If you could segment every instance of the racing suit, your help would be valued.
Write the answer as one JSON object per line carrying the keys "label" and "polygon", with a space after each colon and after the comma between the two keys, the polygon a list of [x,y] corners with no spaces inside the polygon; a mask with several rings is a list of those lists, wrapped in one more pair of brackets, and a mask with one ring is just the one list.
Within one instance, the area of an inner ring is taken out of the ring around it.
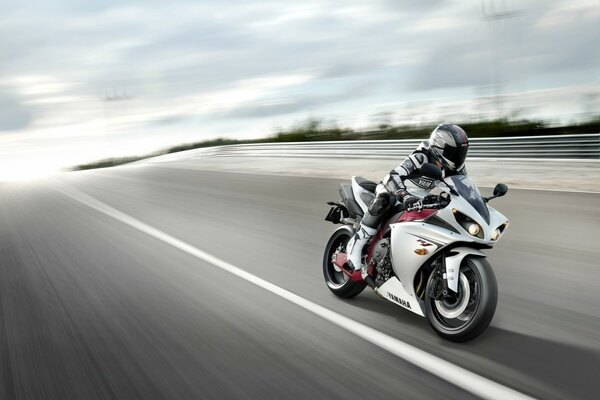
{"label": "racing suit", "polygon": [[[423,141],[400,165],[383,178],[376,188],[376,196],[365,213],[355,234],[347,244],[346,250],[351,267],[356,270],[360,270],[362,265],[361,259],[363,247],[376,232],[386,213],[395,205],[396,201],[403,202],[408,205],[413,204],[427,195],[431,189],[435,187],[435,180],[423,176],[411,178],[406,178],[418,171],[423,164],[433,161],[429,151],[430,146],[429,141]],[[466,175],[466,168],[462,167],[459,171],[443,171],[444,176],[459,175]],[[408,180],[408,188],[405,184],[404,179]],[[363,269],[364,276],[367,269]]]}

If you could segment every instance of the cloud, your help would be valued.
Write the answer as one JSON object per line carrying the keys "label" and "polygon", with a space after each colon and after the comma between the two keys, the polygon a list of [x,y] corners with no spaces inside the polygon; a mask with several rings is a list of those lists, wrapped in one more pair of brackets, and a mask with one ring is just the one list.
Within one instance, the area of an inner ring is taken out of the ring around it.
{"label": "cloud", "polygon": [[244,103],[221,114],[221,118],[259,118],[279,116],[284,114],[303,113],[332,104],[336,104],[353,101],[363,96],[368,96],[378,90],[378,86],[374,81],[350,87],[321,93],[314,92],[310,94],[289,94],[284,97],[277,95],[267,95],[250,102]]}
{"label": "cloud", "polygon": [[4,90],[0,86],[0,131],[10,131],[21,130],[29,126],[32,121],[32,114],[30,109],[22,104],[19,100],[18,97],[8,91]]}
{"label": "cloud", "polygon": [[[495,79],[503,85],[505,94],[597,83],[600,67],[597,24],[598,6],[589,1],[528,0],[516,3],[521,11],[515,18],[487,22],[482,18],[481,3],[452,0],[307,0],[301,3],[276,0],[231,0],[225,4],[220,0],[173,0],[169,2],[154,0],[60,0],[36,3],[26,8],[4,5],[0,35],[0,73],[2,129],[19,129],[33,141],[43,137],[59,141],[66,134],[92,138],[103,136],[140,138],[147,128],[156,133],[177,130],[180,136],[166,135],[160,142],[188,137],[190,142],[220,135],[257,135],[276,120],[283,125],[307,112],[316,115],[335,115],[350,124],[366,119],[372,111],[392,110],[405,102],[428,101],[432,108],[438,103],[451,104],[479,96]],[[132,99],[112,103],[102,102],[102,93],[127,93]],[[303,77],[296,81],[281,81],[281,77]]]}
{"label": "cloud", "polygon": [[367,60],[349,60],[346,62],[335,63],[324,70],[319,76],[320,79],[334,79],[352,76],[372,74],[375,71],[383,67],[381,60],[372,58]]}
{"label": "cloud", "polygon": [[431,53],[429,57],[421,66],[417,71],[414,80],[409,84],[414,91],[444,88],[484,85],[492,83],[492,77],[490,73],[489,60],[489,54],[478,46],[474,46],[474,42],[465,42],[463,43],[452,43]]}
{"label": "cloud", "polygon": [[427,9],[436,8],[441,8],[449,0],[380,0],[380,4],[384,6],[386,9],[391,10],[406,12],[413,12]]}
{"label": "cloud", "polygon": [[470,20],[447,28],[445,35],[436,35],[440,40],[431,47],[428,55],[415,72],[409,88],[416,91],[450,88],[469,88],[493,84],[494,80],[502,84],[517,87],[529,81],[549,88],[571,84],[579,84],[582,80],[597,81],[600,67],[599,36],[597,32],[598,9],[580,2],[571,6],[571,13],[567,16],[561,14],[560,23],[549,23],[565,5],[552,1],[529,3],[510,18],[495,20]]}
{"label": "cloud", "polygon": [[147,122],[147,126],[158,126],[158,127],[162,126],[166,126],[179,124],[193,121],[197,116],[190,114],[176,114],[174,115],[170,115],[162,117],[159,117],[155,119],[151,119]]}

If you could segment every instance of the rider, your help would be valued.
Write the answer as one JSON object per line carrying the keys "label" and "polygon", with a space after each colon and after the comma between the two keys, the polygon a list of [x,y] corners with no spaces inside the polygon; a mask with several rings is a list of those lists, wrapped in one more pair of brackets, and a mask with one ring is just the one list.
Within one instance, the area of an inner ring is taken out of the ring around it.
{"label": "rider", "polygon": [[362,270],[362,277],[366,278],[366,268],[362,268],[362,251],[364,246],[377,231],[382,220],[387,211],[398,201],[402,203],[407,207],[417,205],[435,185],[435,181],[431,178],[423,177],[409,178],[408,181],[412,194],[408,191],[403,179],[417,171],[424,163],[432,163],[442,168],[444,177],[459,174],[466,175],[466,170],[464,166],[469,144],[467,135],[461,127],[451,124],[440,124],[433,130],[429,139],[422,142],[413,153],[406,158],[400,165],[389,173],[377,186],[375,192],[376,196],[363,217],[355,235],[351,238],[346,247],[349,265],[355,270]]}

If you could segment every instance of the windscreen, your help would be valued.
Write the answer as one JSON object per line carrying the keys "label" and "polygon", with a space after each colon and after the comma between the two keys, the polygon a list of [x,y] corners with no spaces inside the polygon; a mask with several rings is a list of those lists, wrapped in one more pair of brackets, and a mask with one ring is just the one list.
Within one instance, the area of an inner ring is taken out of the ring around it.
{"label": "windscreen", "polygon": [[454,188],[459,195],[469,202],[469,203],[484,219],[488,224],[490,220],[490,216],[488,208],[483,199],[476,185],[469,179],[467,175],[456,175],[448,178],[451,181]]}

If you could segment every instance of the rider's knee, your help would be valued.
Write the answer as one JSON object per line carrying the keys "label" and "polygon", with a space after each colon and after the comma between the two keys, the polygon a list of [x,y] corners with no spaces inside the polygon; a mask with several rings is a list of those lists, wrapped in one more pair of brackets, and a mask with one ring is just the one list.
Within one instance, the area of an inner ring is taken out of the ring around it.
{"label": "rider's knee", "polygon": [[369,213],[373,216],[377,217],[378,216],[382,216],[389,208],[391,204],[391,194],[387,192],[383,193],[378,193],[376,197],[373,202],[369,208]]}

